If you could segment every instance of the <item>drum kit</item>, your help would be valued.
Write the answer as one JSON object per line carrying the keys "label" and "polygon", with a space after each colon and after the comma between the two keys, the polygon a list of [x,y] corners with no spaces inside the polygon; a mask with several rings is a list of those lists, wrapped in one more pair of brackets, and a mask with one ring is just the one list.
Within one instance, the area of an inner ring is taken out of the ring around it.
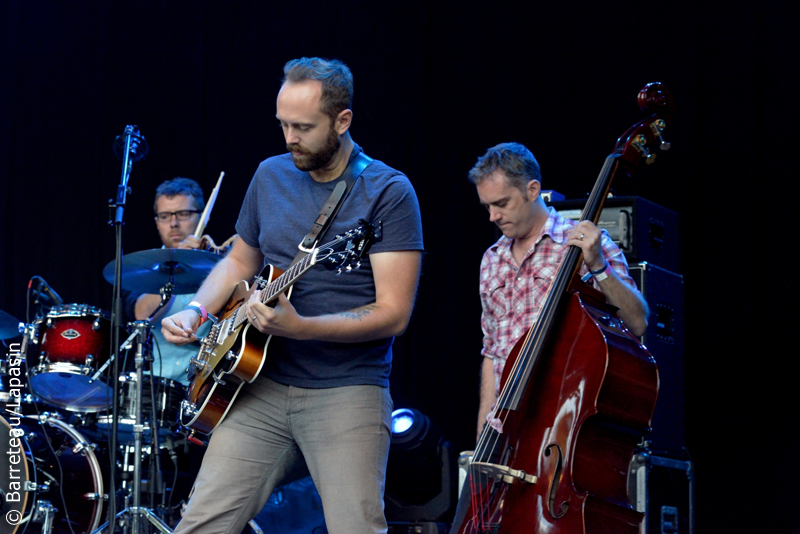
{"label": "drum kit", "polygon": [[[105,529],[101,522],[110,510],[130,509],[149,516],[150,522],[133,519],[126,532],[150,532],[151,525],[167,534],[177,521],[181,498],[187,498],[197,468],[199,447],[189,447],[188,433],[178,425],[179,408],[186,392],[183,384],[146,372],[152,357],[149,320],[127,324],[131,334],[119,349],[112,346],[112,323],[109,312],[86,304],[65,304],[51,297],[45,307],[41,288],[35,302],[35,318],[27,324],[0,310],[0,340],[23,339],[7,344],[6,360],[0,360],[0,442],[4,444],[0,456],[0,533],[87,534]],[[200,250],[158,249],[129,254],[122,258],[122,288],[140,293],[192,294],[221,256]],[[103,270],[106,280],[114,282],[114,261]],[[119,354],[121,374],[113,376],[111,363]],[[141,496],[149,497],[150,510],[139,506]]]}

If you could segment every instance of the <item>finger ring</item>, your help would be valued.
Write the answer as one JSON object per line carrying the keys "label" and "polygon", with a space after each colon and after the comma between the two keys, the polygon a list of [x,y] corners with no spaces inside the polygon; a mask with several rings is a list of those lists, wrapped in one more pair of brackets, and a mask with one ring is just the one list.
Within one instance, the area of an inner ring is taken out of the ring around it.
{"label": "finger ring", "polygon": [[584,236],[583,232],[582,234],[581,234],[579,239],[582,240],[583,240]]}

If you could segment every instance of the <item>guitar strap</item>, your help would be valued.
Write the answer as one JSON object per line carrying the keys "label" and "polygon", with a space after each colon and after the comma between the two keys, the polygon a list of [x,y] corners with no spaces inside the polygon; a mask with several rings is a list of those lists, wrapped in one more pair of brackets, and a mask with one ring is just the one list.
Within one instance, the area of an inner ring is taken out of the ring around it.
{"label": "guitar strap", "polygon": [[299,252],[291,263],[293,265],[310,253],[322,237],[330,225],[347,197],[355,182],[372,159],[359,149],[351,156],[347,166],[342,175],[343,180],[338,183],[324,205],[309,231],[298,246]]}

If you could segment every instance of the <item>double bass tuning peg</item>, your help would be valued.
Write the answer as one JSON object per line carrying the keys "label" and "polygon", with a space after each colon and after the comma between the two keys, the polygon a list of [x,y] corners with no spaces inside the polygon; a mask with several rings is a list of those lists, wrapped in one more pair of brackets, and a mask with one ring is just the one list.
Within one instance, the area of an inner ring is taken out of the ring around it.
{"label": "double bass tuning peg", "polygon": [[631,146],[643,155],[645,159],[645,163],[648,165],[653,163],[656,159],[656,155],[651,153],[649,148],[647,146],[647,138],[643,135],[639,133],[631,142]]}
{"label": "double bass tuning peg", "polygon": [[659,119],[651,123],[651,128],[660,141],[660,149],[663,151],[667,151],[671,148],[671,144],[664,139],[662,135],[663,130],[666,128],[666,124],[663,119]]}

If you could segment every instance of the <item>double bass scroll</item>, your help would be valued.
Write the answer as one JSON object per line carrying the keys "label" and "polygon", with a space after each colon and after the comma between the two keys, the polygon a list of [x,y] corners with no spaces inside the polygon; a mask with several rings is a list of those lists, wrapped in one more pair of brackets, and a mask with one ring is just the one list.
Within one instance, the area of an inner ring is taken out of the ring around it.
{"label": "double bass scroll", "polygon": [[[637,534],[644,515],[632,509],[627,495],[627,472],[636,447],[649,428],[658,391],[658,372],[652,356],[625,327],[601,293],[583,283],[577,275],[582,261],[581,248],[572,247],[566,252],[540,309],[537,321],[509,354],[501,381],[501,391],[489,422],[481,433],[470,467],[470,504],[464,519],[455,529],[460,534]],[[664,86],[654,82],[641,89],[637,99],[641,109],[653,114],[622,134],[604,164],[580,219],[596,223],[614,178],[620,172],[631,174],[642,164],[653,163],[656,151],[670,148],[662,133],[672,121],[672,98]]]}

